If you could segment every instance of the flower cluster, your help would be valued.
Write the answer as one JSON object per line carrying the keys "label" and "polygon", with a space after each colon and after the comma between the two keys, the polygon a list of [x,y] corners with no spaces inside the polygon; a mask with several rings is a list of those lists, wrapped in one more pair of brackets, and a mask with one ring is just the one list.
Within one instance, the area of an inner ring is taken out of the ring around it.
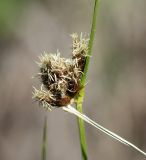
{"label": "flower cluster", "polygon": [[88,39],[84,38],[81,33],[80,37],[75,33],[71,35],[73,41],[72,48],[72,58],[68,59],[60,57],[60,52],[59,54],[58,50],[56,54],[49,54],[45,53],[39,57],[40,61],[38,64],[40,68],[40,73],[38,74],[40,78],[42,83],[40,91],[39,89],[34,88],[33,97],[34,98],[40,102],[44,107],[50,109],[53,107],[59,107],[66,106],[71,103],[72,103],[75,97],[79,92],[82,87],[80,84],[81,79],[83,72],[86,58],[88,49]]}

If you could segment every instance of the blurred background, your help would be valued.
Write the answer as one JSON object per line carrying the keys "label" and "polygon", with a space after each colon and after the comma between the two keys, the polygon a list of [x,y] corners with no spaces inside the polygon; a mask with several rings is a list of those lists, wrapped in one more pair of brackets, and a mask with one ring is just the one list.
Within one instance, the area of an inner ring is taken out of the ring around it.
{"label": "blurred background", "polygon": [[[38,68],[34,61],[38,61],[38,56],[45,51],[55,53],[58,48],[63,57],[71,57],[71,39],[70,34],[74,32],[90,33],[91,23],[94,1],[92,0],[4,0],[0,0],[0,160],[41,160],[41,144],[44,118],[47,114],[48,120],[48,137],[47,160],[81,160],[79,139],[77,122],[74,116],[57,109],[47,113],[32,100],[32,86],[38,87],[38,80],[30,78],[38,73]],[[135,144],[146,152],[146,17],[146,1],[144,0],[102,0],[100,6],[98,14],[96,38],[95,37],[94,49],[90,65],[88,77],[88,83],[86,87],[86,94],[84,102],[84,111],[89,117]],[[141,160],[145,158],[142,155],[106,136],[87,124],[86,126],[86,133],[87,139],[89,160],[131,160]]]}

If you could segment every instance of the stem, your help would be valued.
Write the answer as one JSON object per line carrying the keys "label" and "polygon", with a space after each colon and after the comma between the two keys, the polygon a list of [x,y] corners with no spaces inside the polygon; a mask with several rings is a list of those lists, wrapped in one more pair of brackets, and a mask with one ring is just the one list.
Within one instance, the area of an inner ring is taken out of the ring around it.
{"label": "stem", "polygon": [[[84,121],[80,118],[78,118],[78,127],[79,129],[80,143],[82,155],[82,160],[88,160],[87,153],[87,146],[86,139],[85,130]],[[83,100],[84,90],[82,90],[81,89],[80,94],[77,100],[77,106],[76,107],[78,111],[82,113],[82,104]]]}
{"label": "stem", "polygon": [[84,69],[84,73],[81,81],[82,86],[84,86],[86,82],[86,79],[89,66],[90,58],[92,54],[93,44],[94,39],[96,30],[96,25],[97,13],[99,5],[100,0],[95,0],[94,9],[92,21],[92,25],[90,34],[90,38],[88,46],[88,54],[87,54],[88,56],[86,57],[86,61]]}
{"label": "stem", "polygon": [[83,120],[96,128],[102,132],[106,134],[116,140],[124,144],[125,145],[129,146],[130,147],[139,152],[145,156],[146,156],[146,153],[130,142],[121,137],[113,132],[105,128],[94,121],[85,115],[81,113],[71,106],[69,104],[67,107],[63,107],[63,111],[64,110],[75,115]]}
{"label": "stem", "polygon": [[[86,58],[86,62],[84,68],[84,73],[81,80],[81,86],[85,86],[87,74],[88,69],[89,65],[90,58],[92,51],[94,38],[95,36],[96,26],[96,22],[97,12],[99,4],[99,0],[95,0],[94,9],[92,19],[92,25],[90,34],[90,38],[88,46],[88,56]],[[84,121],[82,119],[78,118],[79,133],[80,137],[80,142],[82,154],[82,160],[86,160],[88,159],[87,154],[87,148],[85,132]],[[82,107],[84,95],[84,91],[85,91],[83,87],[80,92],[78,97],[77,98],[77,103],[76,107],[78,111],[82,113]]]}
{"label": "stem", "polygon": [[46,160],[46,155],[47,141],[47,117],[45,117],[44,120],[44,125],[43,132],[42,145],[42,149],[41,158],[42,160]]}

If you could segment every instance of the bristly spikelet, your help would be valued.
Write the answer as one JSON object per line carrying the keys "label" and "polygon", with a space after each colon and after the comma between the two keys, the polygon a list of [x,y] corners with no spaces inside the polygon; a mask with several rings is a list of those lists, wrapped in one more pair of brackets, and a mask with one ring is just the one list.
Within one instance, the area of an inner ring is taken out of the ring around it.
{"label": "bristly spikelet", "polygon": [[85,38],[81,32],[80,37],[79,37],[77,33],[73,33],[71,36],[73,40],[72,47],[72,54],[73,58],[76,62],[77,67],[81,69],[82,73],[83,72],[86,58],[88,55],[87,56],[88,50],[88,45],[89,39]]}
{"label": "bristly spikelet", "polygon": [[43,89],[43,87],[42,85],[40,90],[37,90],[34,86],[33,89],[34,87],[33,98],[35,98],[38,102],[39,100],[39,102],[44,108],[48,109],[52,106],[51,103],[53,103],[54,99],[52,93]]}
{"label": "bristly spikelet", "polygon": [[73,43],[72,46],[72,58],[70,59],[62,58],[61,59],[60,54],[57,50],[57,54],[49,54],[45,53],[43,54],[39,57],[40,61],[38,64],[40,68],[40,72],[38,75],[40,76],[43,87],[44,85],[44,90],[42,86],[40,91],[34,88],[34,92],[33,97],[41,103],[44,107],[48,106],[48,108],[66,106],[72,102],[77,94],[78,94],[80,89],[81,89],[80,83],[82,74],[84,69],[85,61],[87,55],[88,47],[88,39],[83,38],[81,33],[80,37],[76,34],[72,34]]}

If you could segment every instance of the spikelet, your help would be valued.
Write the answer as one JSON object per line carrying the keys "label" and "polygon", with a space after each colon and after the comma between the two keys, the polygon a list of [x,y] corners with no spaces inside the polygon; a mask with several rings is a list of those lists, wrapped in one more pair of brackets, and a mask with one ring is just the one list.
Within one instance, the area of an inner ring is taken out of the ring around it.
{"label": "spikelet", "polygon": [[40,77],[42,84],[43,88],[42,86],[40,90],[35,89],[34,87],[33,98],[37,99],[46,109],[47,107],[50,109],[53,107],[61,107],[66,106],[74,101],[74,99],[79,92],[81,88],[80,83],[83,72],[88,49],[88,39],[84,38],[83,37],[81,33],[80,37],[75,33],[71,35],[73,41],[72,46],[72,58],[68,59],[64,58],[61,58],[58,50],[56,54],[49,54],[45,53],[40,56],[39,58],[40,62],[37,63],[40,69],[40,73],[38,74]]}

